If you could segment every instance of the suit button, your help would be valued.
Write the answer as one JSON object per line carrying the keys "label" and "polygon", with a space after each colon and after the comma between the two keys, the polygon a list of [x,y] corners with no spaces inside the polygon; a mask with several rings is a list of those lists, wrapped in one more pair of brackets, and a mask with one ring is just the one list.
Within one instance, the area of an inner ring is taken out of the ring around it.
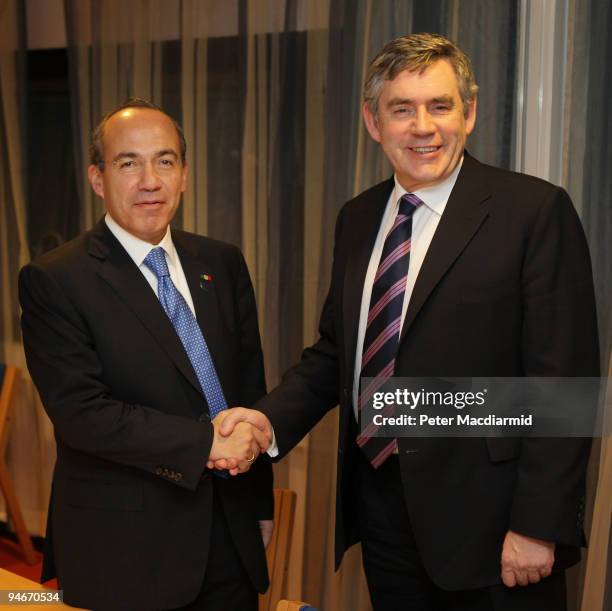
{"label": "suit button", "polygon": [[206,413],[204,413],[200,415],[198,419],[199,422],[209,422],[210,420],[209,415]]}
{"label": "suit button", "polygon": [[163,471],[161,467],[157,467],[155,470],[155,474],[159,476],[161,476],[163,473]]}
{"label": "suit button", "polygon": [[348,390],[347,388],[343,388],[343,394],[345,398],[348,398]]}

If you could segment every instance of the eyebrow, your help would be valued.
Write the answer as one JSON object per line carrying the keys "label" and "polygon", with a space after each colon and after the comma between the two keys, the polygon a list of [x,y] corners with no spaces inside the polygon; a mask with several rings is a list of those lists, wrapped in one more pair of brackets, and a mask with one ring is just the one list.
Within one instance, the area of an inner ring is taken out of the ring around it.
{"label": "eyebrow", "polygon": [[[387,107],[391,107],[403,105],[409,105],[414,104],[414,100],[409,98],[403,98],[397,97],[393,98],[387,102]],[[436,103],[445,103],[450,105],[454,107],[455,101],[452,96],[448,95],[444,95],[442,96],[436,97],[427,101],[427,104]]]}
{"label": "eyebrow", "polygon": [[158,157],[169,155],[173,156],[176,160],[179,157],[177,153],[174,149],[164,149],[162,150],[157,152],[155,156]]}
{"label": "eyebrow", "polygon": [[[113,158],[113,162],[123,158],[134,159],[141,157],[141,155],[135,152],[129,151],[121,151]],[[163,149],[154,153],[154,158],[158,158],[170,155],[176,159],[180,158],[179,157],[176,151],[172,149]]]}
{"label": "eyebrow", "polygon": [[436,103],[444,103],[449,105],[454,108],[455,102],[455,101],[453,97],[446,95],[432,99],[431,102]]}

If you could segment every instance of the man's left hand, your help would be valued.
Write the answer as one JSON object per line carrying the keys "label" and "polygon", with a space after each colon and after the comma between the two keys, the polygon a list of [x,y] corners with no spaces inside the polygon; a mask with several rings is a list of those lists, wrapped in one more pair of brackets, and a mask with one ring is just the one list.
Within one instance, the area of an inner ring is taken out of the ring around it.
{"label": "man's left hand", "polygon": [[525,536],[512,531],[508,531],[505,538],[501,558],[501,575],[503,583],[510,588],[516,585],[526,586],[530,583],[536,583],[551,574],[554,561],[555,543]]}

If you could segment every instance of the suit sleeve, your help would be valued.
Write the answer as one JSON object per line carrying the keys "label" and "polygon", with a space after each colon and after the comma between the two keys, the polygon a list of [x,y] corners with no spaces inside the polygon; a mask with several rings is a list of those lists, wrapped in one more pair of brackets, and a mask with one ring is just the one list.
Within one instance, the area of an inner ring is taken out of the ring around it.
{"label": "suit sleeve", "polygon": [[68,447],[90,455],[146,471],[184,488],[195,490],[199,481],[211,448],[213,432],[211,424],[168,414],[144,405],[126,402],[112,395],[103,378],[103,369],[86,322],[49,272],[38,264],[30,264],[22,269],[19,278],[19,293],[22,310],[22,331],[28,367],[46,410],[54,425],[56,437]]}
{"label": "suit sleeve", "polygon": [[[238,309],[241,348],[239,372],[241,376],[240,393],[240,405],[250,407],[266,393],[266,387],[263,356],[258,323],[255,297],[247,266],[242,255],[240,253],[236,296]],[[255,514],[259,520],[273,519],[274,514],[273,479],[272,464],[267,454],[262,454],[255,462],[249,472],[249,476],[253,481],[255,500]]]}
{"label": "suit sleeve", "polygon": [[329,410],[338,404],[339,398],[340,375],[335,321],[337,316],[336,309],[341,306],[335,300],[337,293],[334,286],[334,279],[337,275],[338,255],[343,215],[341,211],[336,224],[335,234],[334,257],[331,285],[321,313],[319,325],[319,338],[317,342],[303,351],[300,361],[283,375],[282,383],[254,406],[268,416],[274,429],[279,452],[275,460],[279,460],[298,444],[301,440]]}
{"label": "suit sleeve", "polygon": [[[524,375],[535,377],[598,377],[600,373],[597,323],[592,273],[587,243],[580,223],[567,192],[555,187],[542,204],[527,245],[523,269],[523,329],[522,336]],[[523,439],[519,466],[518,479],[511,516],[510,529],[533,537],[578,546],[584,544],[583,523],[585,476],[591,439]],[[584,404],[585,418],[592,418],[596,406]]]}

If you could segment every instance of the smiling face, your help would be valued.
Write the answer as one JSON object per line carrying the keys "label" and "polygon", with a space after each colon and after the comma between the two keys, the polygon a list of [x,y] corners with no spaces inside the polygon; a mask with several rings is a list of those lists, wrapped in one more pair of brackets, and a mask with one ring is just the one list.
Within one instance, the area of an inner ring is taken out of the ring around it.
{"label": "smiling face", "polygon": [[457,78],[451,64],[444,58],[431,64],[421,73],[404,70],[392,80],[385,80],[380,93],[377,116],[373,114],[369,106],[365,104],[363,110],[364,119],[371,137],[380,144],[394,169],[401,185],[409,192],[437,184],[451,174],[462,157],[467,137],[473,131],[476,117],[476,99],[471,103],[466,114],[459,90]]}
{"label": "smiling face", "polygon": [[180,203],[180,197],[186,186],[187,168],[181,161],[179,139],[174,123],[163,113],[149,108],[126,108],[111,117],[105,125],[103,137],[104,170],[94,165],[89,165],[88,176],[93,189],[104,201],[109,215],[125,230],[144,241],[156,244],[162,239]]}

